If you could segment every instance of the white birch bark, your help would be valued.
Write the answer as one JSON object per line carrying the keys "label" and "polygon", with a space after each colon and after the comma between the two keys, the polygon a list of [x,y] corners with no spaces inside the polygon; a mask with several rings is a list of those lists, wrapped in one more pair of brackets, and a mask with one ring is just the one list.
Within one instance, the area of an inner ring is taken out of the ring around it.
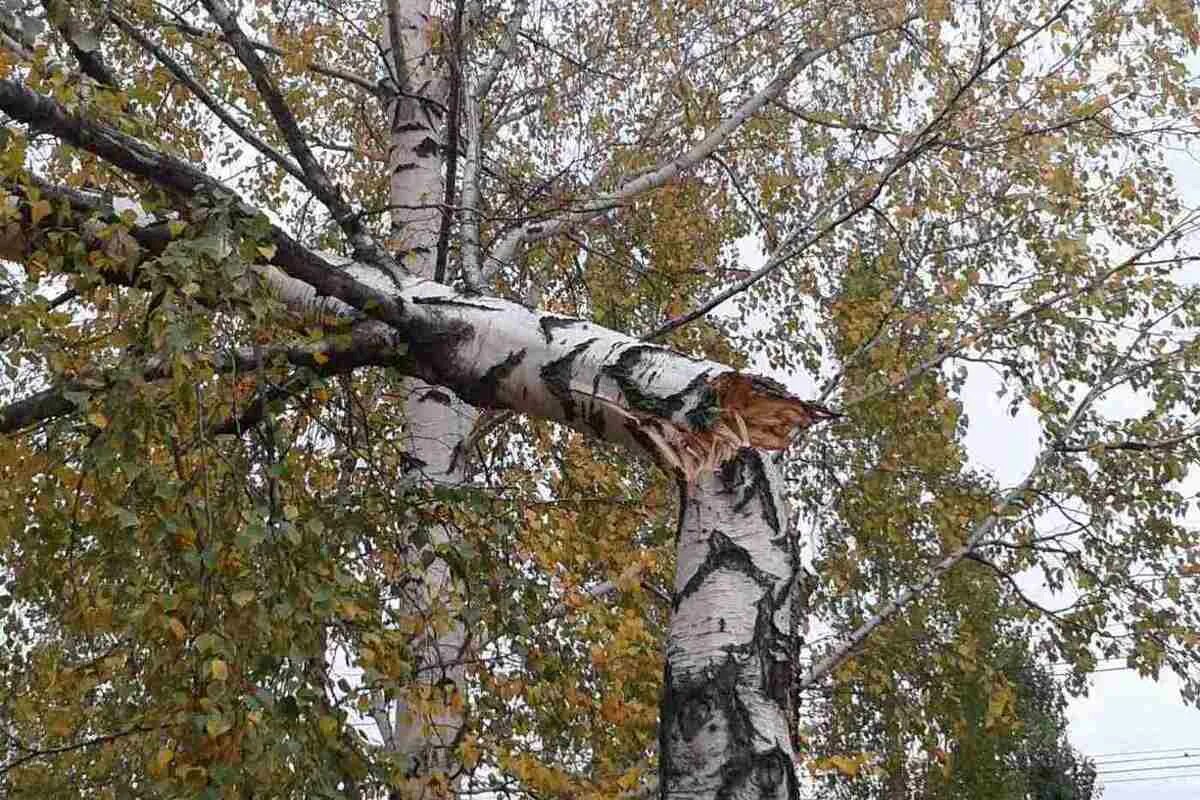
{"label": "white birch bark", "polygon": [[[384,0],[386,51],[397,91],[386,112],[391,124],[389,144],[389,196],[392,247],[398,248],[397,259],[411,277],[434,279],[443,190],[442,161],[444,150],[442,126],[448,91],[445,66],[431,47],[437,32],[429,0]],[[453,787],[453,749],[462,727],[461,704],[465,696],[463,663],[467,639],[462,622],[453,615],[437,614],[438,607],[454,607],[458,595],[449,565],[438,557],[424,571],[423,578],[402,599],[406,612],[425,618],[431,627],[435,618],[449,618],[447,626],[423,631],[413,647],[417,679],[397,700],[385,739],[409,767],[415,794],[426,794],[430,786]],[[460,454],[479,413],[448,391],[412,377],[403,381],[405,438],[409,457],[424,485],[433,488],[460,486],[465,480],[465,463]],[[454,544],[449,530],[436,524],[426,531],[429,547],[438,548]]]}
{"label": "white birch bark", "polygon": [[741,447],[690,482],[682,482],[673,616],[670,625],[661,709],[659,786],[661,797],[694,800],[706,798],[795,800],[799,794],[794,770],[792,688],[793,665],[792,614],[797,566],[778,469],[767,455],[750,447]]}

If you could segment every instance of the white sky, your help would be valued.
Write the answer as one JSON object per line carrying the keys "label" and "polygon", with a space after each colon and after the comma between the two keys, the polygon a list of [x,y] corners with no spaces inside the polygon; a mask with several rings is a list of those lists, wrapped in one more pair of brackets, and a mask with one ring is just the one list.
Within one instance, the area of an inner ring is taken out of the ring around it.
{"label": "white sky", "polygon": [[[1184,704],[1179,695],[1179,684],[1173,675],[1165,675],[1158,681],[1140,677],[1132,670],[1114,670],[1091,675],[1090,695],[1074,700],[1068,708],[1070,742],[1084,756],[1104,756],[1097,764],[1105,800],[1137,800],[1151,795],[1158,800],[1198,800],[1200,796],[1200,710]],[[1029,411],[1010,418],[1001,402],[994,396],[998,384],[981,371],[974,371],[963,398],[971,421],[965,444],[972,462],[990,471],[1003,486],[1023,478],[1037,453],[1039,428]],[[1186,203],[1200,205],[1200,164],[1182,155],[1171,158]],[[1135,409],[1120,406],[1136,404],[1136,398],[1117,396],[1106,404],[1106,412],[1116,415]],[[1104,772],[1112,782],[1105,784]],[[1186,757],[1184,748],[1193,748]]]}

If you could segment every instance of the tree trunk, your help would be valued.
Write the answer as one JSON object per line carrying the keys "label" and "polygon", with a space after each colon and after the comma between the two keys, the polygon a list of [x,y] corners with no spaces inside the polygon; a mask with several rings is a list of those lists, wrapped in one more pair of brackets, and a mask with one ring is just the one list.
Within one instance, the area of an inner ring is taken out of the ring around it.
{"label": "tree trunk", "polygon": [[[384,0],[384,46],[396,94],[386,110],[391,124],[389,147],[391,244],[409,277],[434,279],[443,190],[443,119],[448,95],[445,62],[431,47],[438,33],[429,0]],[[452,613],[442,616],[436,609],[455,606],[458,599],[455,580],[446,561],[438,557],[427,566],[421,580],[403,595],[404,612],[425,618],[427,627],[413,645],[417,678],[395,704],[390,737],[385,735],[385,743],[402,757],[418,795],[452,790],[456,769],[452,752],[462,728],[465,670],[463,665],[467,636],[462,622]],[[409,474],[430,489],[460,486],[465,480],[463,445],[472,431],[479,412],[450,393],[415,377],[402,381],[406,450],[416,470]],[[435,524],[425,532],[430,549],[453,546],[452,532]],[[435,618],[449,619],[447,627],[436,628]]]}
{"label": "tree trunk", "polygon": [[773,798],[793,800],[798,797],[791,732],[792,640],[792,606],[797,570],[778,469],[768,456],[750,447],[741,447],[691,481],[681,480],[681,508],[673,615],[670,625],[660,722],[660,790],[662,798]]}

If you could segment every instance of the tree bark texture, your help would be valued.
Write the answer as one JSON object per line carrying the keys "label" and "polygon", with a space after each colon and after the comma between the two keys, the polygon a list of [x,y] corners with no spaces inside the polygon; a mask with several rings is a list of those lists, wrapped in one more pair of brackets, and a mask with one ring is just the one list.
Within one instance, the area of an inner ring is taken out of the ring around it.
{"label": "tree bark texture", "polygon": [[673,612],[669,631],[660,724],[660,793],[663,800],[689,798],[774,798],[792,800],[798,797],[791,732],[793,657],[792,607],[797,567],[778,470],[769,455],[749,447],[740,447],[691,481],[680,480],[681,504]]}

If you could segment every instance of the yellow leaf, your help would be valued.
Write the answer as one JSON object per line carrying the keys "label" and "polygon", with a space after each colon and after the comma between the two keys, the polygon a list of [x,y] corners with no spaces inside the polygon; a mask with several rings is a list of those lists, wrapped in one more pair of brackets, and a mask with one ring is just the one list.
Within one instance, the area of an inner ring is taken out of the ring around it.
{"label": "yellow leaf", "polygon": [[206,731],[211,738],[215,738],[228,731],[233,726],[221,716],[210,716],[206,723]]}
{"label": "yellow leaf", "polygon": [[862,753],[853,755],[833,755],[811,762],[809,766],[811,772],[818,773],[836,771],[850,777],[856,777],[862,769],[866,760]]}
{"label": "yellow leaf", "polygon": [[107,417],[102,413],[98,411],[93,411],[87,415],[88,421],[96,427],[102,429],[107,428],[109,421]]}
{"label": "yellow leaf", "polygon": [[231,597],[233,603],[239,607],[244,607],[254,600],[255,596],[255,592],[250,590],[242,590],[234,593]]}
{"label": "yellow leaf", "polygon": [[228,677],[228,667],[227,663],[220,659],[214,659],[210,664],[210,673],[213,679],[217,681],[225,681]]}
{"label": "yellow leaf", "polygon": [[30,204],[30,209],[31,221],[33,225],[36,225],[52,211],[50,203],[45,200],[39,200]]}
{"label": "yellow leaf", "polygon": [[480,753],[476,738],[470,735],[465,735],[460,743],[459,748],[460,761],[465,768],[472,769],[478,764]]}
{"label": "yellow leaf", "polygon": [[175,755],[172,749],[164,747],[157,752],[153,760],[151,769],[152,775],[162,775],[165,771]]}
{"label": "yellow leaf", "polygon": [[314,361],[319,365],[323,365],[329,362],[330,358],[327,354],[323,352],[318,351],[313,354]]}
{"label": "yellow leaf", "polygon": [[990,728],[1007,716],[1007,711],[1011,708],[1014,698],[1014,693],[1012,687],[1006,684],[998,687],[992,694],[989,700],[985,718],[985,728]]}
{"label": "yellow leaf", "polygon": [[259,246],[257,249],[260,254],[266,259],[270,260],[276,255],[276,246],[272,244],[271,245]]}
{"label": "yellow leaf", "polygon": [[338,727],[338,722],[334,717],[328,716],[322,716],[318,721],[318,726],[321,733],[328,738],[332,738],[336,735]]}
{"label": "yellow leaf", "polygon": [[642,563],[638,561],[634,561],[625,568],[619,576],[616,582],[619,589],[624,592],[628,592],[640,586],[641,581]]}

